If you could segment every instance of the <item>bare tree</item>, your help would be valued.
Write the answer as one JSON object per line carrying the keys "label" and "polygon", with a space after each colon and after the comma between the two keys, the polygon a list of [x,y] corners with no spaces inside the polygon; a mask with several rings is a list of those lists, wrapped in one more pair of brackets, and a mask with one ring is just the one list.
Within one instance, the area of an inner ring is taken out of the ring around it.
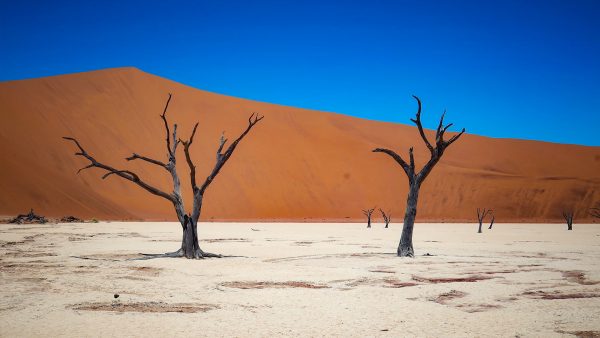
{"label": "bare tree", "polygon": [[566,222],[568,227],[567,230],[572,230],[573,218],[573,212],[571,211],[563,211],[562,215]]}
{"label": "bare tree", "polygon": [[492,217],[491,222],[488,228],[488,229],[492,229],[492,227],[494,223],[495,220],[495,216],[492,212]]}
{"label": "bare tree", "polygon": [[[482,211],[480,208],[477,208],[477,215],[479,223],[478,232],[478,233],[482,233],[482,223],[485,218],[487,215],[492,213],[492,211],[490,208],[489,210],[484,208]],[[490,228],[491,230],[491,226],[490,224]]]}
{"label": "bare tree", "polygon": [[20,214],[16,217],[8,221],[10,222],[7,223],[16,224],[44,224],[48,222],[48,221],[44,216],[38,215],[34,213],[33,208],[31,208],[29,213],[27,214]]}
{"label": "bare tree", "polygon": [[371,228],[371,218],[372,214],[375,209],[373,207],[372,209],[362,210],[363,213],[367,218],[368,223],[367,228]]}
{"label": "bare tree", "polygon": [[596,218],[600,218],[600,208],[590,208],[590,215]]}
{"label": "bare tree", "polygon": [[386,154],[393,158],[402,168],[408,177],[409,185],[409,189],[402,233],[399,245],[397,251],[398,256],[405,257],[414,257],[414,252],[412,242],[412,236],[417,210],[417,206],[420,187],[423,182],[430,173],[435,165],[439,162],[447,147],[456,141],[465,131],[464,127],[461,132],[451,137],[448,141],[444,140],[444,136],[446,132],[452,125],[452,123],[444,126],[443,122],[445,113],[441,117],[435,136],[435,148],[428,140],[423,129],[420,117],[422,105],[420,99],[413,95],[418,104],[418,109],[416,115],[416,119],[411,119],[417,126],[421,137],[430,152],[430,159],[419,172],[416,172],[412,146],[409,150],[409,164],[403,158],[395,152],[391,150],[383,148],[376,148],[372,152],[381,152]]}
{"label": "bare tree", "polygon": [[[248,120],[248,125],[241,135],[230,144],[224,152],[223,148],[228,140],[221,136],[216,155],[216,163],[211,172],[199,187],[196,181],[196,168],[192,161],[189,150],[193,142],[198,125],[196,122],[189,140],[183,140],[177,137],[177,124],[174,124],[172,134],[166,116],[167,111],[171,97],[170,93],[164,109],[160,116],[164,124],[166,136],[167,163],[133,153],[126,161],[141,160],[160,167],[164,169],[171,175],[173,183],[173,192],[169,193],[160,190],[144,181],[134,172],[127,170],[120,170],[100,162],[87,152],[74,137],[62,137],[66,140],[72,141],[77,147],[79,151],[74,155],[81,156],[88,160],[90,164],[82,168],[78,172],[91,168],[98,168],[107,172],[102,176],[103,180],[113,175],[134,183],[151,194],[164,198],[173,204],[178,220],[182,226],[183,232],[181,246],[177,251],[162,255],[168,257],[182,257],[191,258],[220,257],[222,256],[201,250],[198,240],[197,225],[200,215],[204,193],[233,153],[239,143],[264,116],[253,113]],[[188,166],[190,170],[190,181],[193,193],[193,207],[188,215],[185,210],[183,198],[180,191],[180,181],[176,167],[176,153],[178,144],[182,144]]]}
{"label": "bare tree", "polygon": [[385,223],[385,228],[388,228],[389,224],[391,220],[391,213],[389,210],[387,214],[380,208],[379,209],[380,213],[381,213]]}

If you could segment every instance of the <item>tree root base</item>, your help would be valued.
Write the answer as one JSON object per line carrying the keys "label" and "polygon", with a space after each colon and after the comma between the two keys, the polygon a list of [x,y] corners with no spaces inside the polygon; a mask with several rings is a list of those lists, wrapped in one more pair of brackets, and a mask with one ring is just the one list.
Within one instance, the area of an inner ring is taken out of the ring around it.
{"label": "tree root base", "polygon": [[414,258],[414,252],[412,248],[408,249],[403,249],[399,248],[397,252],[397,256],[400,257],[407,257]]}
{"label": "tree root base", "polygon": [[183,248],[178,250],[174,252],[164,254],[169,256],[170,257],[184,257],[190,259],[195,259],[216,258],[222,258],[224,257],[222,255],[208,252],[205,252],[200,249],[193,250],[195,251],[193,252],[184,252]]}
{"label": "tree root base", "polygon": [[231,257],[229,256],[224,256],[220,254],[211,253],[209,252],[205,252],[199,249],[194,252],[193,254],[187,255],[184,253],[183,249],[179,249],[179,250],[162,254],[141,254],[145,257],[141,259],[164,258],[180,258],[184,257],[190,259],[199,259],[212,258],[216,258]]}

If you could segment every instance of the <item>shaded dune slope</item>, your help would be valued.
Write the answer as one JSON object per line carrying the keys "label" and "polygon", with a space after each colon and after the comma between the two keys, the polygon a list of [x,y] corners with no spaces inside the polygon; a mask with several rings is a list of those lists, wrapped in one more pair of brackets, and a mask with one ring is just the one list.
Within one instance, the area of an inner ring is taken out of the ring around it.
{"label": "shaded dune slope", "polygon": [[[347,116],[245,100],[199,90],[131,68],[120,68],[44,78],[0,83],[0,144],[2,163],[0,167],[0,215],[11,215],[27,211],[30,207],[47,216],[73,215],[84,218],[166,220],[175,220],[173,208],[166,200],[149,194],[133,184],[114,177],[102,180],[100,169],[90,169],[76,175],[77,169],[87,164],[83,158],[73,156],[75,148],[60,137],[73,135],[100,161],[137,172],[141,177],[166,191],[171,189],[170,177],[166,171],[140,162],[123,160],[134,152],[161,160],[166,158],[163,126],[159,117],[169,92],[173,93],[168,118],[179,125],[180,138],[188,138],[195,121],[201,122],[191,153],[197,166],[198,178],[203,180],[213,166],[219,136],[223,130],[231,140],[242,131],[251,112],[259,112],[266,117],[240,145],[231,159],[206,193],[202,220],[264,220],[349,221],[362,219],[361,209],[376,206],[392,211],[393,221],[401,222],[407,193],[406,178],[400,167],[387,156],[370,152],[375,147],[391,148],[406,156],[410,146],[414,144],[417,165],[421,167],[428,158],[428,153],[413,126],[365,120]],[[475,220],[476,207],[494,208],[498,222],[517,221],[533,222],[560,221],[562,209],[574,209],[576,221],[592,220],[586,211],[600,201],[600,148],[465,135],[450,148],[421,189],[418,221],[456,221]],[[190,205],[189,173],[181,152],[177,161],[185,197]],[[414,112],[406,112],[407,122]]]}

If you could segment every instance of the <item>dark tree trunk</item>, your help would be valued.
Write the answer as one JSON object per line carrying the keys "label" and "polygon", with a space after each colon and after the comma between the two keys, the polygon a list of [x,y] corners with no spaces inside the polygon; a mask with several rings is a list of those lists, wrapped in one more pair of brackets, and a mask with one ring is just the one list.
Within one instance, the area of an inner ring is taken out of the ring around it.
{"label": "dark tree trunk", "polygon": [[185,223],[183,226],[182,255],[187,258],[197,258],[196,254],[199,249],[199,245],[197,235],[197,224],[194,224],[186,214],[185,219]]}
{"label": "dark tree trunk", "polygon": [[492,219],[488,229],[492,229],[493,223],[494,225],[495,217],[496,216],[492,216]]}
{"label": "dark tree trunk", "polygon": [[403,228],[399,245],[397,251],[397,255],[401,257],[414,257],[414,252],[413,248],[412,239],[414,224],[416,218],[417,212],[417,208],[420,185],[418,182],[412,182],[409,187],[409,190]]}
{"label": "dark tree trunk", "polygon": [[[482,233],[482,224],[484,220],[487,215],[492,213],[494,211],[490,210],[492,209],[488,210],[484,208],[482,210],[479,208],[477,208],[477,216],[479,224],[478,231],[478,233]],[[493,222],[493,218],[492,221],[489,227],[490,230],[492,226],[494,221]]]}
{"label": "dark tree trunk", "polygon": [[388,228],[389,224],[391,220],[391,211],[387,211],[389,212],[386,214],[383,209],[379,208],[380,213],[381,213],[385,223],[385,228]]}
{"label": "dark tree trunk", "polygon": [[181,256],[191,259],[201,259],[207,257],[222,257],[219,255],[205,252],[200,248],[199,244],[197,227],[197,223],[193,223],[192,218],[186,215],[186,223],[183,228],[183,234],[181,250]]}
{"label": "dark tree trunk", "polygon": [[573,212],[563,212],[563,216],[567,224],[567,230],[572,230],[573,218]]}
{"label": "dark tree trunk", "polygon": [[371,220],[372,214],[374,210],[374,208],[370,209],[363,210],[363,214],[367,217],[367,223],[368,221],[367,228],[371,228]]}

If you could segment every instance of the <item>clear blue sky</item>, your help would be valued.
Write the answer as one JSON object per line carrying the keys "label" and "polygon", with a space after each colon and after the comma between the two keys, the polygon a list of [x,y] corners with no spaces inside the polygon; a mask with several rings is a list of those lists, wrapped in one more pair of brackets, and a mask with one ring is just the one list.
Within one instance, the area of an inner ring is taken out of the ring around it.
{"label": "clear blue sky", "polygon": [[419,95],[424,101],[424,124],[434,129],[440,113],[447,107],[447,119],[475,134],[600,146],[600,1],[567,0],[475,1],[215,1],[0,1],[0,81],[29,78],[122,66],[134,66],[151,73],[206,90],[263,101],[348,114],[365,118],[409,124],[415,107],[411,94]]}

